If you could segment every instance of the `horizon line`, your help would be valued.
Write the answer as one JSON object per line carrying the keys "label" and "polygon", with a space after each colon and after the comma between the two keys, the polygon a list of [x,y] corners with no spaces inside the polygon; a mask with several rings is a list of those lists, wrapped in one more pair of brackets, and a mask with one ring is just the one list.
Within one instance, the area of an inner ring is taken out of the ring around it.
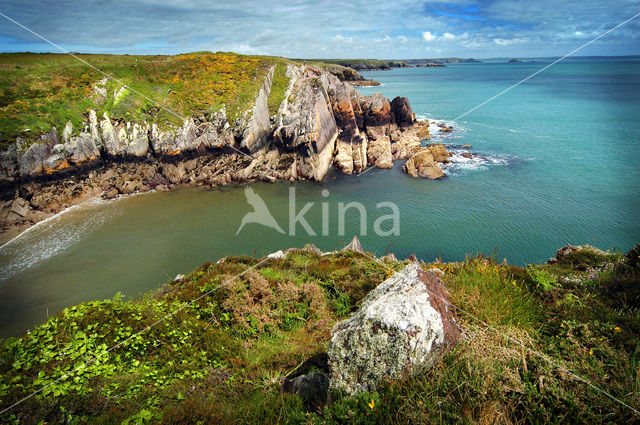
{"label": "horizon line", "polygon": [[[176,56],[197,53],[230,53],[245,56],[279,57],[292,60],[305,60],[318,61],[329,60],[333,61],[348,60],[401,62],[404,61],[455,59],[485,61],[501,59],[521,59],[525,60],[542,59],[555,59],[561,57],[560,55],[556,56],[507,56],[481,57],[472,57],[452,56],[430,57],[396,58],[364,58],[344,57],[346,58],[334,57],[317,58],[311,57],[289,57],[281,55],[265,54],[247,54],[229,51],[196,50],[170,54],[164,53],[160,53],[156,54],[152,53],[98,53],[71,51],[71,53],[78,55],[96,55],[119,56]],[[41,52],[25,51],[3,51],[0,55],[7,55],[30,54],[36,55],[45,54],[67,55],[67,53],[56,51],[45,51]],[[622,55],[588,55],[572,56],[572,59],[583,58],[629,58],[640,57],[640,53],[636,54]]]}

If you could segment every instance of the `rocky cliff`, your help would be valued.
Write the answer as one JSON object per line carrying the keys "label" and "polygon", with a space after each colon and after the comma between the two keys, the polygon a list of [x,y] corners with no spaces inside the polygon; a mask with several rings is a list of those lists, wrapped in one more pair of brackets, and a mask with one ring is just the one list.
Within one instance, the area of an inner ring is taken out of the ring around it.
{"label": "rocky cliff", "polygon": [[35,142],[19,138],[0,154],[0,184],[4,200],[20,197],[20,205],[27,201],[26,208],[19,208],[23,215],[10,213],[13,203],[5,202],[2,213],[3,226],[34,222],[67,206],[92,196],[109,197],[154,189],[166,190],[176,185],[215,185],[256,180],[268,181],[305,179],[321,181],[332,164],[345,174],[360,173],[369,166],[391,168],[395,159],[409,158],[420,149],[420,140],[429,138],[428,125],[416,122],[407,98],[397,97],[391,101],[380,94],[364,97],[352,86],[330,73],[303,66],[288,65],[286,72],[289,82],[284,98],[275,114],[270,116],[268,102],[273,79],[273,68],[267,73],[253,106],[230,123],[224,108],[212,114],[201,114],[186,118],[179,128],[161,128],[147,122],[130,122],[110,118],[106,113],[100,117],[90,109],[81,128],[74,128],[70,121],[61,132],[54,128]]}

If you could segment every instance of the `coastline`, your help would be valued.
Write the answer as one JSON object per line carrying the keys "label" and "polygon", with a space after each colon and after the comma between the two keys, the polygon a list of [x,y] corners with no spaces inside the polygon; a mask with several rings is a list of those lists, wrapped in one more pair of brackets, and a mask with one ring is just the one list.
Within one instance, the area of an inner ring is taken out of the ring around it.
{"label": "coastline", "polygon": [[232,183],[310,180],[321,181],[331,166],[345,174],[361,173],[368,167],[391,168],[396,160],[409,159],[420,152],[424,172],[408,173],[414,177],[439,178],[445,176],[438,164],[446,162],[449,155],[443,147],[437,147],[438,154],[422,147],[421,142],[430,138],[428,121],[418,121],[407,98],[397,97],[390,101],[379,93],[369,96],[362,96],[355,87],[328,71],[290,65],[286,72],[289,83],[276,115],[269,117],[267,103],[273,79],[273,68],[267,75],[253,105],[238,121],[227,123],[224,109],[207,117],[188,118],[181,128],[163,132],[150,124],[112,120],[106,114],[101,121],[93,110],[89,111],[86,125],[77,132],[69,121],[60,135],[55,129],[40,137],[39,142],[26,145],[20,138],[0,157],[0,180],[4,202],[0,208],[0,239],[5,242],[31,226],[72,206],[94,198],[112,199],[117,196],[152,191],[164,191],[183,186],[217,186]]}

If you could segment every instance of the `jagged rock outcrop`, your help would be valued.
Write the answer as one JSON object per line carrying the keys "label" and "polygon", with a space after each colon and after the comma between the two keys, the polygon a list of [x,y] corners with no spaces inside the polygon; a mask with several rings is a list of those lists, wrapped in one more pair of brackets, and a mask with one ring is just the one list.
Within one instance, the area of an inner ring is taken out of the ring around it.
{"label": "jagged rock outcrop", "polygon": [[367,162],[367,139],[366,134],[361,132],[356,118],[355,105],[357,105],[357,109],[360,116],[360,120],[362,123],[362,112],[358,99],[357,91],[349,85],[343,83],[336,87],[334,95],[333,110],[335,119],[340,131],[336,144],[336,151],[333,164],[345,174],[360,173],[366,168]]}
{"label": "jagged rock outcrop", "polygon": [[241,135],[241,140],[240,147],[245,148],[250,152],[254,152],[260,149],[266,145],[270,136],[270,117],[267,103],[272,84],[275,66],[270,69],[259,92],[253,108],[247,112],[236,128],[236,132]]}
{"label": "jagged rock outcrop", "polygon": [[63,133],[63,143],[56,144],[52,147],[49,156],[43,161],[43,168],[45,173],[54,173],[68,168],[72,166],[78,166],[89,165],[100,158],[100,153],[90,133],[81,132],[76,136],[72,136],[68,129],[72,129],[69,122]]}
{"label": "jagged rock outcrop", "polygon": [[388,128],[392,121],[390,101],[379,92],[373,95],[363,97],[361,105],[362,109],[364,124],[369,141],[367,153],[369,164],[381,168],[391,168],[393,165],[393,159],[391,149],[391,139],[387,134]]}
{"label": "jagged rock outcrop", "polygon": [[402,97],[398,96],[392,100],[390,105],[392,114],[394,118],[395,123],[401,127],[407,127],[413,125],[414,121],[413,113],[409,101],[407,97]]}
{"label": "jagged rock outcrop", "polygon": [[448,163],[449,161],[450,154],[442,144],[432,144],[427,147],[418,149],[406,162],[403,167],[403,171],[415,178],[419,177],[433,179],[438,179],[444,177],[444,172],[438,164],[441,163]]}
{"label": "jagged rock outcrop", "polygon": [[433,179],[438,179],[444,177],[444,173],[435,160],[432,151],[428,148],[422,148],[407,160],[403,167],[403,171],[412,177],[416,178],[419,177]]}
{"label": "jagged rock outcrop", "polygon": [[[94,110],[89,110],[83,123],[76,128],[68,121],[60,134],[54,128],[36,141],[19,139],[0,152],[0,196],[6,200],[11,199],[22,190],[34,195],[27,198],[36,213],[50,214],[89,196],[101,195],[108,198],[145,190],[167,190],[176,185],[218,185],[256,180],[272,182],[281,179],[292,181],[299,179],[323,180],[331,164],[346,174],[361,173],[370,165],[382,168],[392,168],[394,160],[408,158],[419,150],[421,140],[428,137],[428,123],[416,122],[408,99],[399,97],[391,101],[379,93],[365,97],[351,85],[341,81],[334,75],[307,67],[288,65],[286,75],[290,81],[276,116],[269,117],[268,102],[275,68],[269,70],[253,105],[233,123],[228,122],[225,108],[212,114],[202,114],[186,118],[180,127],[163,127],[145,122],[129,122],[109,117],[105,112],[100,118]],[[34,213],[18,219],[25,223],[33,223],[43,216]],[[0,218],[0,225],[6,224],[6,215]],[[55,179],[65,179],[64,184],[56,184]]]}
{"label": "jagged rock outcrop", "polygon": [[292,150],[299,154],[296,159],[297,175],[308,179],[321,180],[327,172],[333,158],[333,152],[338,132],[338,128],[333,114],[327,88],[337,86],[339,82],[336,77],[323,74],[319,76],[309,75],[296,76],[287,101],[283,103],[278,115],[278,125],[273,134],[274,142],[285,151]]}
{"label": "jagged rock outcrop", "polygon": [[350,243],[341,249],[341,252],[345,252],[350,251],[354,252],[363,253],[365,252],[357,236],[354,236]]}
{"label": "jagged rock outcrop", "polygon": [[359,310],[350,317],[334,326],[328,349],[331,388],[351,394],[363,391],[373,391],[386,380],[414,376],[435,364],[446,350],[458,341],[460,333],[450,308],[443,281],[435,274],[421,269],[417,264],[411,264],[382,283],[365,297]]}

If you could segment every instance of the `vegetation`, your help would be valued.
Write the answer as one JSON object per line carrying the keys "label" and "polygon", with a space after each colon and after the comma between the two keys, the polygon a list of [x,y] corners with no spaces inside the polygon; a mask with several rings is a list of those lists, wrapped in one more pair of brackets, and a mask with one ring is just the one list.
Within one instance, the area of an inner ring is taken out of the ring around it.
{"label": "vegetation", "polygon": [[[284,73],[286,59],[263,56],[248,56],[231,53],[198,52],[173,56],[77,55],[81,60],[92,65],[95,69],[67,54],[0,54],[0,144],[5,145],[19,137],[26,139],[35,139],[55,126],[60,131],[69,120],[77,130],[86,119],[89,109],[95,109],[100,118],[105,111],[112,119],[153,122],[161,126],[178,126],[182,124],[181,118],[217,112],[224,104],[229,122],[240,116],[252,105],[267,73],[272,66],[277,66],[274,78],[275,92],[270,99],[271,110],[279,99],[283,100],[287,82]],[[128,85],[131,90],[122,87]],[[106,74],[114,78],[106,78]]]}
{"label": "vegetation", "polygon": [[[290,251],[284,259],[259,260],[248,257],[229,257],[215,264],[207,264],[140,300],[125,301],[121,298],[72,306],[22,338],[4,340],[0,348],[0,406],[9,406],[37,389],[45,389],[0,417],[4,423],[260,423],[340,424],[353,423],[638,423],[640,416],[575,378],[574,373],[633,407],[640,406],[639,246],[625,255],[593,252],[569,254],[556,263],[520,268],[479,256],[459,263],[422,265],[442,269],[463,335],[462,343],[445,356],[442,363],[417,378],[387,384],[376,392],[350,397],[333,393],[333,401],[321,411],[306,408],[297,396],[281,392],[279,381],[316,370],[326,371],[326,348],[333,325],[357,309],[365,294],[406,263],[390,261],[379,263],[362,254],[350,252],[322,256],[307,250]],[[180,307],[179,312],[157,322]]]}

